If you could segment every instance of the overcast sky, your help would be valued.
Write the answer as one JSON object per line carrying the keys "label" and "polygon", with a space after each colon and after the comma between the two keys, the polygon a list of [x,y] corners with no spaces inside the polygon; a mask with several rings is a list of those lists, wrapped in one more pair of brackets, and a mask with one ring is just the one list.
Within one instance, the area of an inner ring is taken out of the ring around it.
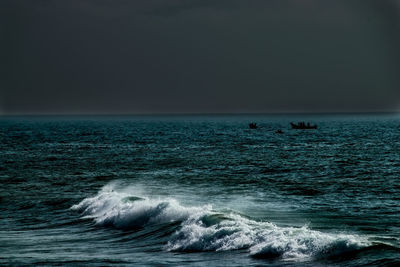
{"label": "overcast sky", "polygon": [[130,0],[1,0],[0,5],[1,40],[0,45],[0,90],[0,110],[3,114],[18,113],[83,113],[236,112],[391,111],[400,107],[400,0],[144,0],[140,1]]}

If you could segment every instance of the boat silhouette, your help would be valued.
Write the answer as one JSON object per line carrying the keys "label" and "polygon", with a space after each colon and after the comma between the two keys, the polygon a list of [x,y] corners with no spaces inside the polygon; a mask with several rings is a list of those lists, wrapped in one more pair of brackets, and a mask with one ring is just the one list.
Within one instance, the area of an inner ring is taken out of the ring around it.
{"label": "boat silhouette", "polygon": [[249,126],[250,129],[257,129],[257,124],[255,123],[250,123]]}
{"label": "boat silhouette", "polygon": [[307,125],[305,122],[300,122],[297,124],[291,122],[290,124],[291,124],[292,129],[317,129],[317,125],[311,125],[308,121]]}

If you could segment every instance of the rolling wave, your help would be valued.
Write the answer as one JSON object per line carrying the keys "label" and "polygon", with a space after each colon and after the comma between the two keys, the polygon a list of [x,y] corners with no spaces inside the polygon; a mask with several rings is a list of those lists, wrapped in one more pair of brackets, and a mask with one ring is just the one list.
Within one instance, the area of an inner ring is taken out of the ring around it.
{"label": "rolling wave", "polygon": [[192,207],[185,207],[176,200],[171,198],[157,199],[133,196],[125,191],[119,191],[112,185],[106,185],[95,197],[90,197],[71,207],[71,209],[81,211],[83,218],[92,219],[97,225],[114,227],[120,229],[139,229],[151,225],[177,223],[181,226],[170,235],[164,249],[168,251],[193,252],[202,251],[219,251],[246,250],[252,257],[265,258],[298,259],[315,258],[323,258],[361,250],[372,245],[367,239],[356,235],[325,233],[313,230],[306,227],[280,227],[270,222],[256,221],[233,212],[223,212],[213,209],[211,205]]}

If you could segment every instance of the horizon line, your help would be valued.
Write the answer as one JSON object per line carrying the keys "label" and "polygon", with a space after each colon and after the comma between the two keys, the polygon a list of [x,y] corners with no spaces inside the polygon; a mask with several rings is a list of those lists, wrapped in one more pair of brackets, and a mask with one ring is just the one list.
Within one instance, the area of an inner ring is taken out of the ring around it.
{"label": "horizon line", "polygon": [[42,112],[34,113],[30,112],[30,113],[19,112],[11,113],[0,113],[0,117],[20,117],[24,116],[31,117],[42,117],[49,116],[47,117],[66,116],[135,116],[202,116],[206,115],[211,116],[236,116],[253,115],[257,116],[268,115],[379,115],[400,114],[400,111],[320,111],[316,112],[306,111],[289,111],[285,112],[62,112],[46,113]]}

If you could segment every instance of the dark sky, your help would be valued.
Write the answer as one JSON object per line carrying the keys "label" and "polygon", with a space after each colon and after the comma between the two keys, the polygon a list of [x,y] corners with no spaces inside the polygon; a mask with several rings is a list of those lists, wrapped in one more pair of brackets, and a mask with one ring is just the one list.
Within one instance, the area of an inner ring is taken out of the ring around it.
{"label": "dark sky", "polygon": [[4,114],[17,113],[77,113],[248,112],[391,111],[400,107],[400,0],[164,0],[1,0],[0,5],[0,34],[1,78],[0,112]]}

